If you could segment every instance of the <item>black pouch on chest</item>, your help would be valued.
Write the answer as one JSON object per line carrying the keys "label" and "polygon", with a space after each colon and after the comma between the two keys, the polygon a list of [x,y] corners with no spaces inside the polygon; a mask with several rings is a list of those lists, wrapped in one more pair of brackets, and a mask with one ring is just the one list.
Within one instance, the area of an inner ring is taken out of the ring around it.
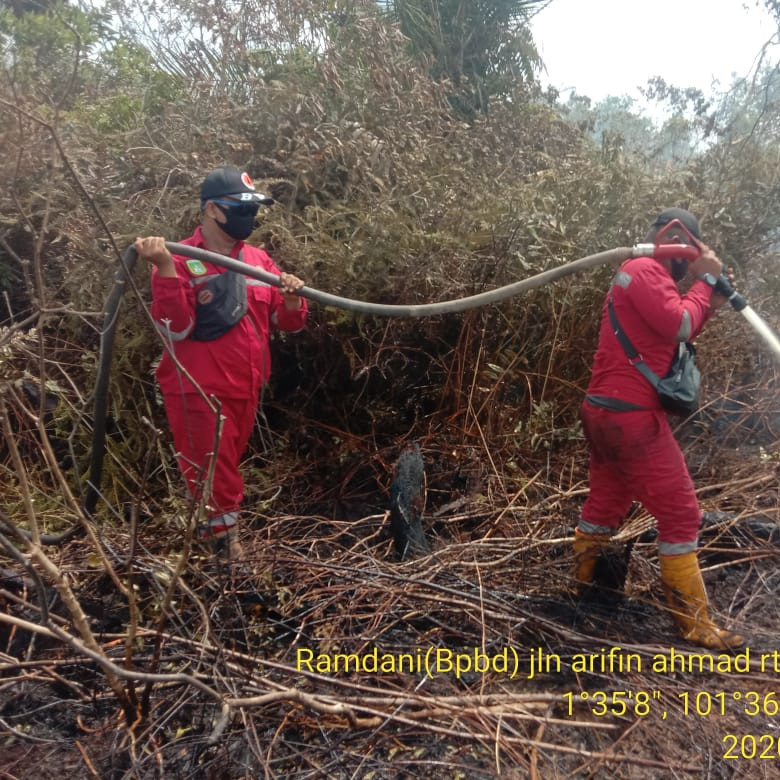
{"label": "black pouch on chest", "polygon": [[210,341],[219,338],[238,323],[247,312],[247,291],[246,276],[232,271],[226,271],[196,287],[196,299],[195,326],[190,336],[193,340]]}

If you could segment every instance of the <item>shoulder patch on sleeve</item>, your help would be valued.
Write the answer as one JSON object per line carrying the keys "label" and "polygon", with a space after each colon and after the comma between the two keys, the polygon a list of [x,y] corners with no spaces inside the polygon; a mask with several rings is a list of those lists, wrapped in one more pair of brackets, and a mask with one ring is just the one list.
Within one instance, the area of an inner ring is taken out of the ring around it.
{"label": "shoulder patch on sleeve", "polygon": [[195,259],[188,259],[186,262],[186,266],[189,272],[194,276],[199,276],[203,275],[207,273],[207,269],[205,265],[199,260]]}

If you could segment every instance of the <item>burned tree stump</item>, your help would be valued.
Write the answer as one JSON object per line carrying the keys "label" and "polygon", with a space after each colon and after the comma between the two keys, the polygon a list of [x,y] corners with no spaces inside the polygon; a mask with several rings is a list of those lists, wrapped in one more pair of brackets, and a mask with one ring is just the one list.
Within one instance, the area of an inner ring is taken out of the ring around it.
{"label": "burned tree stump", "polygon": [[391,527],[399,557],[404,560],[426,554],[431,550],[422,526],[422,520],[425,502],[424,489],[424,465],[419,445],[415,444],[401,453],[394,471],[394,479],[390,488],[391,507],[390,512]]}

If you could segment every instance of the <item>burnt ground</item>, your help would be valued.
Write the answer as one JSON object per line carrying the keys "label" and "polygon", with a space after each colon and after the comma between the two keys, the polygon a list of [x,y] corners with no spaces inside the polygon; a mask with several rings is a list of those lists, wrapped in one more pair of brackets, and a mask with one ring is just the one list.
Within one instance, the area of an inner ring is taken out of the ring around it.
{"label": "burnt ground", "polygon": [[[570,518],[581,500],[581,486],[538,485],[533,502],[497,509],[488,501],[471,501],[425,520],[431,554],[399,562],[387,511],[343,521],[319,515],[254,514],[242,535],[249,562],[233,577],[210,557],[194,552],[161,622],[181,543],[153,517],[142,527],[136,559],[119,576],[132,576],[137,596],[137,638],[125,649],[130,611],[111,580],[97,566],[84,539],[70,542],[57,562],[71,576],[103,654],[117,664],[152,674],[183,673],[188,679],[122,682],[140,717],[129,731],[116,698],[97,666],[51,637],[3,628],[0,691],[0,776],[9,778],[96,777],[234,778],[270,776],[321,777],[521,777],[718,778],[779,776],[778,672],[761,666],[760,655],[777,649],[777,549],[767,514],[712,513],[702,532],[702,563],[716,619],[748,636],[749,667],[728,671],[729,655],[714,654],[721,671],[698,670],[710,655],[678,639],[660,597],[651,519],[637,511],[621,534],[632,543],[623,597],[614,590],[593,591],[580,602],[570,598]],[[331,663],[335,653],[369,655],[375,649],[385,657],[441,655],[432,677],[422,669],[347,670],[301,665],[300,657]],[[38,596],[30,584],[5,578],[5,613],[38,623]],[[653,660],[674,648],[683,659],[693,653],[693,670],[652,670]],[[54,591],[46,590],[53,622],[67,615]],[[477,652],[493,658],[493,669],[468,669]],[[106,539],[107,549],[122,550],[129,538],[118,533]],[[463,670],[446,668],[459,653]],[[593,668],[582,670],[583,657],[593,657]],[[207,684],[212,694],[196,688],[194,680]],[[220,702],[238,700],[224,713]]]}
{"label": "burnt ground", "polygon": [[[242,528],[245,562],[231,568],[190,543],[193,524],[184,501],[174,496],[157,505],[145,492],[126,511],[93,524],[102,552],[83,534],[40,555],[17,540],[19,550],[35,553],[35,563],[4,545],[0,568],[0,778],[96,777],[105,778],[447,778],[532,777],[699,778],[780,777],[778,677],[772,655],[778,648],[778,450],[771,430],[759,441],[735,441],[733,430],[713,436],[685,427],[679,431],[704,512],[700,556],[715,620],[747,637],[748,656],[708,653],[679,639],[660,591],[653,519],[636,506],[621,530],[600,586],[577,600],[571,596],[572,531],[587,490],[587,464],[581,440],[548,438],[548,450],[507,452],[448,442],[439,434],[418,441],[422,464],[341,434],[338,447],[303,450],[295,443],[268,456],[269,441],[256,443],[244,466],[248,499]],[[81,628],[66,602],[68,586],[86,619]],[[401,559],[405,523],[416,542]],[[40,517],[57,519],[58,508],[46,506]],[[674,650],[677,666],[658,667]],[[161,477],[178,484],[172,468]]]}

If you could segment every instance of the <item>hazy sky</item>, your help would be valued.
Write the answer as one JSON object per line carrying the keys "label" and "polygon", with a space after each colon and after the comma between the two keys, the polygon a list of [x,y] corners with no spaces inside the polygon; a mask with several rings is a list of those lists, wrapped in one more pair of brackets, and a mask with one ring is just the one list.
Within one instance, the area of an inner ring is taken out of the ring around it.
{"label": "hazy sky", "polygon": [[647,79],[660,74],[668,83],[682,87],[695,86],[710,94],[714,78],[720,80],[722,88],[730,85],[732,72],[742,77],[748,75],[763,44],[775,35],[771,56],[774,63],[780,59],[776,24],[763,7],[757,8],[754,0],[560,0],[551,0],[550,4],[532,20],[534,37],[547,69],[541,81],[563,90],[575,86],[577,93],[598,100],[610,95],[627,95],[640,99],[636,86],[644,86]]}

